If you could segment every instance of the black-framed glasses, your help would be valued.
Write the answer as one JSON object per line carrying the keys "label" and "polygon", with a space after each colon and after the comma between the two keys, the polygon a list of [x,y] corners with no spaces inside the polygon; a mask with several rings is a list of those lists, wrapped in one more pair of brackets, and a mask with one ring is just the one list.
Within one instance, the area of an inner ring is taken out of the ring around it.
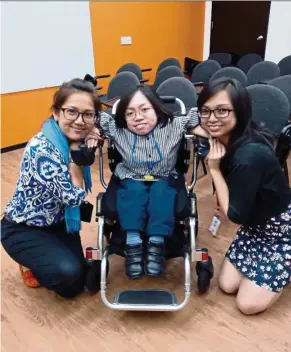
{"label": "black-framed glasses", "polygon": [[67,120],[74,121],[78,119],[81,114],[84,123],[87,124],[94,124],[94,121],[95,123],[97,117],[95,113],[90,111],[86,112],[87,111],[83,112],[83,113],[75,109],[71,108],[61,108],[62,112],[63,112],[64,116]]}
{"label": "black-framed glasses", "polygon": [[133,110],[132,111],[130,110],[125,113],[125,118],[126,120],[131,121],[135,119],[138,113],[139,114],[145,117],[150,114],[153,108],[154,107],[147,106],[149,107],[144,107],[140,110],[137,111]]}
{"label": "black-framed glasses", "polygon": [[199,117],[202,119],[209,119],[212,113],[213,113],[215,117],[219,119],[222,118],[227,118],[229,115],[232,110],[233,112],[233,109],[226,108],[222,108],[210,109],[203,107],[202,109],[198,111]]}

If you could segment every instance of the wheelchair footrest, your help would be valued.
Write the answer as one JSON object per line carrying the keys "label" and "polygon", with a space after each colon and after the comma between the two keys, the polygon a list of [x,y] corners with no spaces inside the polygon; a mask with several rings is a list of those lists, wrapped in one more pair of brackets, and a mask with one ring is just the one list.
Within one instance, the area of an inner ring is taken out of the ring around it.
{"label": "wheelchair footrest", "polygon": [[160,305],[174,306],[177,305],[177,300],[175,295],[173,292],[166,290],[156,290],[152,289],[144,290],[139,290],[130,290],[122,291],[117,294],[114,299],[114,304],[141,305],[147,305],[151,306]]}

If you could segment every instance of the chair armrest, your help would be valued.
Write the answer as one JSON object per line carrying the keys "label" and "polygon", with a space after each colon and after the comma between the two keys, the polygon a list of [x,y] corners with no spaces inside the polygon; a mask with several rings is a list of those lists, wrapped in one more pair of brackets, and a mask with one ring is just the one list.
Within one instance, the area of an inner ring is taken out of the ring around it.
{"label": "chair armrest", "polygon": [[204,86],[204,82],[200,81],[198,82],[192,82],[192,83],[195,87],[198,86]]}
{"label": "chair armrest", "polygon": [[103,75],[99,75],[95,76],[96,79],[105,78],[107,78],[111,76],[110,74],[107,74]]}
{"label": "chair armrest", "polygon": [[115,97],[106,101],[101,101],[101,105],[102,104],[110,108],[112,108],[115,103],[119,98],[120,100],[120,97]]}
{"label": "chair armrest", "polygon": [[144,79],[140,80],[140,83],[145,83],[149,81],[149,79]]}
{"label": "chair armrest", "polygon": [[142,72],[147,72],[152,71],[152,68],[148,68],[144,69],[141,69]]}

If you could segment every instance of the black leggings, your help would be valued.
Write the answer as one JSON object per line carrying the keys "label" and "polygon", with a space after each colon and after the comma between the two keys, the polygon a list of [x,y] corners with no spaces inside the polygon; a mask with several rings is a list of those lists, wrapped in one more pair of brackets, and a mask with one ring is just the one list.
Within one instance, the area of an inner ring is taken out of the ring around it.
{"label": "black leggings", "polygon": [[55,292],[62,297],[71,298],[83,291],[85,285],[86,265],[79,233],[70,234],[66,232],[64,224],[47,227],[31,227],[24,224],[19,224],[13,223],[4,218],[1,220],[1,241],[4,248],[10,257],[18,263],[30,269],[40,284],[44,287]]}

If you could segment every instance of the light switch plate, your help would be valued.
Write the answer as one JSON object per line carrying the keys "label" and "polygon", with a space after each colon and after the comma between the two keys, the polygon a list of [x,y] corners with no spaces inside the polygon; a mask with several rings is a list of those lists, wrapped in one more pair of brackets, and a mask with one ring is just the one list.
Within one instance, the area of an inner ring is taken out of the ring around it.
{"label": "light switch plate", "polygon": [[124,36],[122,37],[121,38],[121,45],[131,45],[132,43],[132,37],[130,36]]}

